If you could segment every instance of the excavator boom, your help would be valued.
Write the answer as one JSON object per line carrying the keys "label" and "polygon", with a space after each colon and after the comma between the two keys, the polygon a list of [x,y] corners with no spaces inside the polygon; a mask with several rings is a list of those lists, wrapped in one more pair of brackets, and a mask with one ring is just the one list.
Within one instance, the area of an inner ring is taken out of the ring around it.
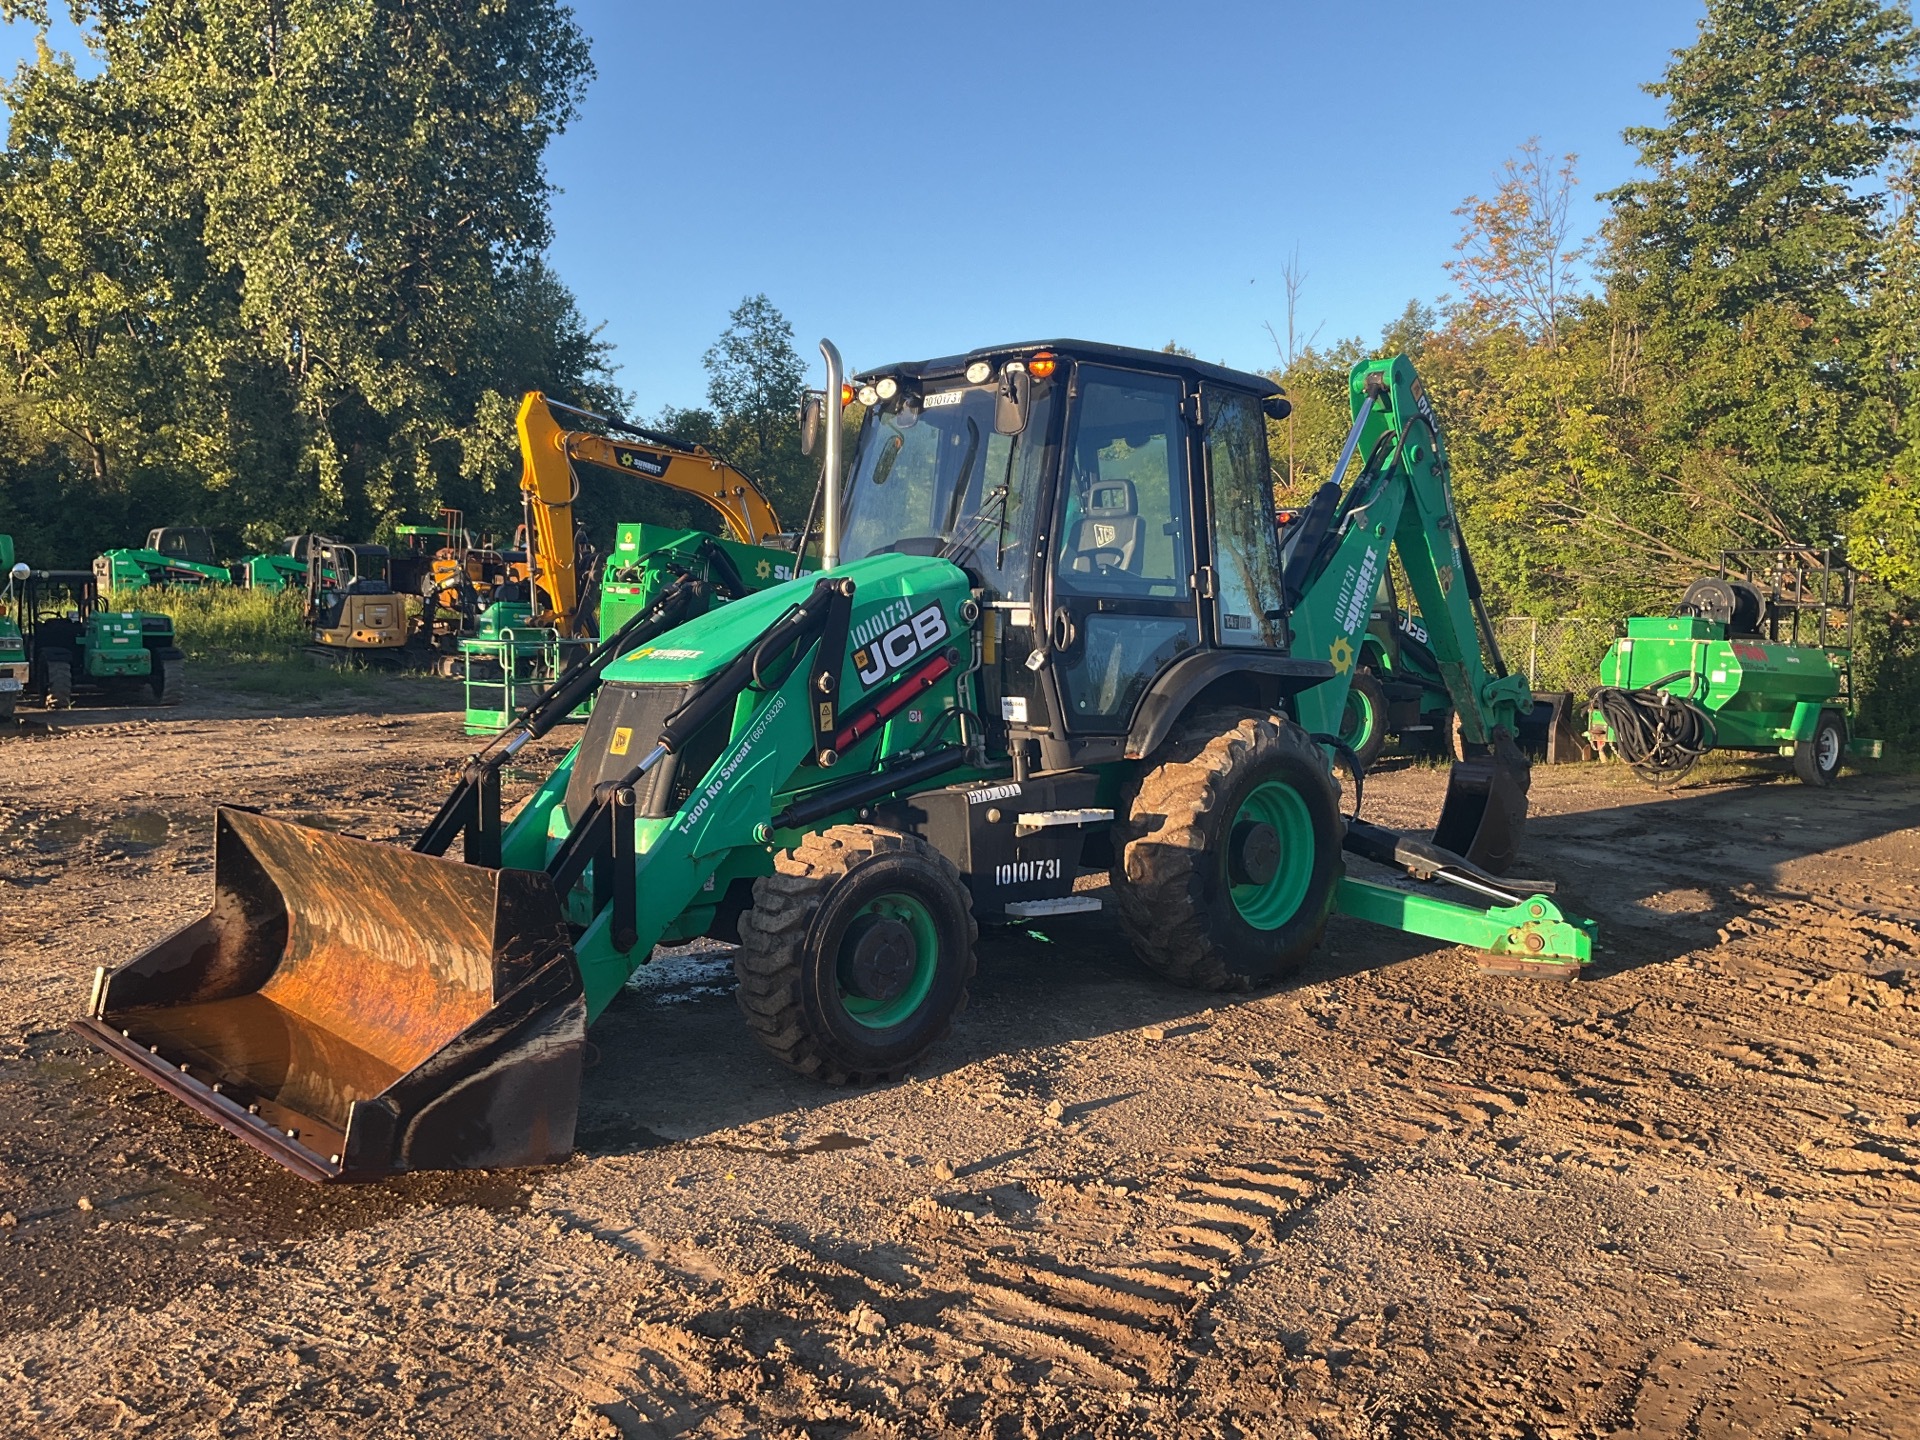
{"label": "excavator boom", "polygon": [[[667,487],[699,499],[720,514],[730,538],[749,545],[766,545],[783,532],[770,502],[750,478],[704,448],[626,422],[561,405],[535,390],[524,395],[516,422],[523,460],[522,488],[531,509],[534,576],[550,605],[553,622],[564,637],[578,637],[584,629],[572,508],[579,491],[574,465],[588,464]],[[617,440],[590,430],[565,428],[556,417],[556,410],[574,414],[637,437],[634,441]]]}

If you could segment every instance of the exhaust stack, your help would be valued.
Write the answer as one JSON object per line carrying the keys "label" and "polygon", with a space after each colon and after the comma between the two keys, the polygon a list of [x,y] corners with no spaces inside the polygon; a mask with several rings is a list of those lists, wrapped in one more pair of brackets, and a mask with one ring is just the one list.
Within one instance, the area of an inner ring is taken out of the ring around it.
{"label": "exhaust stack", "polygon": [[826,389],[823,419],[825,423],[822,484],[823,488],[823,530],[822,569],[831,570],[839,565],[842,528],[841,424],[842,416],[841,393],[844,380],[844,367],[840,352],[830,340],[822,339],[819,347],[826,364]]}

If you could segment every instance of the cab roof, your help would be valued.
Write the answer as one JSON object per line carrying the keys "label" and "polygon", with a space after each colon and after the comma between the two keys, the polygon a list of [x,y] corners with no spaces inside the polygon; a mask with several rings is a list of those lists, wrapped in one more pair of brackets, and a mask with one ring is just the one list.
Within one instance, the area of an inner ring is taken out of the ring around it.
{"label": "cab roof", "polygon": [[1270,378],[1176,354],[1072,339],[1062,339],[1013,343],[984,347],[959,355],[873,367],[851,377],[859,383],[890,375],[922,380],[962,375],[970,363],[979,360],[994,362],[1050,350],[1061,356],[1179,375],[1248,392],[1263,398],[1284,393],[1281,386]]}

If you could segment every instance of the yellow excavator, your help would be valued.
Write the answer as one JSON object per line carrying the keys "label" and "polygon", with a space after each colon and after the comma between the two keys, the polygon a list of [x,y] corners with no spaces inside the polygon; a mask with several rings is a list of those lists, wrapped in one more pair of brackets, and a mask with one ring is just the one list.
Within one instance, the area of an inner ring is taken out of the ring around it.
{"label": "yellow excavator", "polygon": [[[563,404],[535,391],[525,393],[516,420],[523,461],[521,487],[529,518],[529,559],[533,579],[534,623],[554,626],[563,638],[579,638],[588,634],[590,607],[583,604],[572,506],[580,493],[575,464],[598,466],[673,489],[703,501],[721,515],[729,539],[752,546],[773,545],[783,530],[770,502],[750,478],[708,449],[619,419]],[[557,417],[564,413],[634,439],[615,439],[593,430],[569,429]]]}

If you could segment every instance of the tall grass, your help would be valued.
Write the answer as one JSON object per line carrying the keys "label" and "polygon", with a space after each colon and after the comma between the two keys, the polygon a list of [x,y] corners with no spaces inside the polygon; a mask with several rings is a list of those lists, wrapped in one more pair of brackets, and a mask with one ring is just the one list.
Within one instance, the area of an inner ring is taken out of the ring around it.
{"label": "tall grass", "polygon": [[177,644],[190,659],[220,663],[258,663],[293,659],[310,637],[302,620],[303,598],[298,592],[226,587],[187,589],[148,587],[131,598],[139,608],[172,616]]}

